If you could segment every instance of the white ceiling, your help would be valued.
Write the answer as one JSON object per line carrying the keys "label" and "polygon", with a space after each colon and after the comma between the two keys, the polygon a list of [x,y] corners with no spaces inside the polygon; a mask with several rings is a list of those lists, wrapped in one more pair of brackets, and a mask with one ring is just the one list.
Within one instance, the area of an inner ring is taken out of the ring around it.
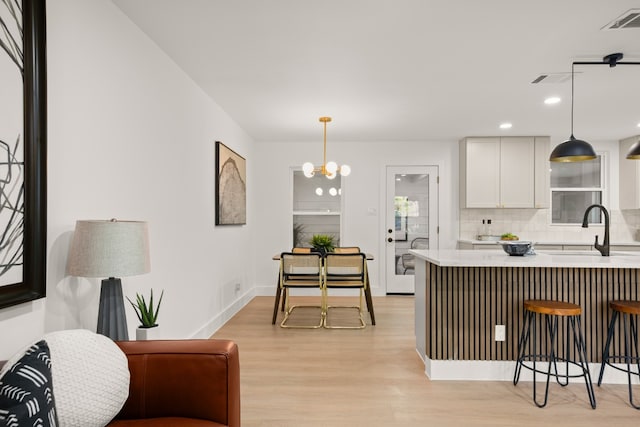
{"label": "white ceiling", "polygon": [[[113,0],[115,4],[212,97],[231,117],[257,141],[319,141],[322,137],[321,115],[334,117],[328,128],[328,140],[375,141],[456,140],[464,136],[505,135],[550,135],[554,144],[567,139],[570,133],[570,80],[557,84],[530,84],[539,74],[571,71],[571,61],[600,60],[606,53],[624,52],[624,61],[640,61],[640,29],[600,30],[627,10],[640,7],[640,0],[321,0]],[[623,65],[613,68],[598,66],[576,66],[574,135],[578,138],[591,141],[620,139],[640,133],[640,66]],[[543,99],[553,94],[562,97],[560,105],[544,106]],[[514,123],[511,130],[501,131],[497,126],[505,120]]]}

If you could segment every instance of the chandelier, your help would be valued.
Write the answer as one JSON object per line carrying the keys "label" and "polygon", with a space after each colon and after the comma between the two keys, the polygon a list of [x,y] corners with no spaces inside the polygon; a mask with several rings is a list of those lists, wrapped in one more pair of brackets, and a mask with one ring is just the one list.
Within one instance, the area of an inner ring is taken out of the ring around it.
{"label": "chandelier", "polygon": [[343,176],[347,176],[350,174],[351,170],[350,166],[346,165],[338,166],[336,162],[332,161],[328,162],[326,160],[326,129],[327,123],[331,121],[331,117],[320,117],[319,121],[323,123],[324,127],[323,154],[323,162],[322,166],[316,167],[310,162],[307,162],[302,165],[302,169],[305,177],[309,178],[313,177],[316,173],[320,173],[330,179],[334,179],[339,174]]}

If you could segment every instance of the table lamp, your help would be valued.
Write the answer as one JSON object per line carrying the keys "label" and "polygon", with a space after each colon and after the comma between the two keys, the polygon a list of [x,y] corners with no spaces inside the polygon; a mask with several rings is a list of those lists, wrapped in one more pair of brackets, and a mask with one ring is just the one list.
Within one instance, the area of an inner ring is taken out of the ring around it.
{"label": "table lamp", "polygon": [[69,275],[81,277],[102,277],[97,328],[97,332],[115,340],[128,340],[128,332],[120,277],[143,274],[150,272],[150,262],[147,223],[138,221],[123,221],[112,219],[110,220],[80,220],[76,222],[75,231],[70,247],[67,269]]}

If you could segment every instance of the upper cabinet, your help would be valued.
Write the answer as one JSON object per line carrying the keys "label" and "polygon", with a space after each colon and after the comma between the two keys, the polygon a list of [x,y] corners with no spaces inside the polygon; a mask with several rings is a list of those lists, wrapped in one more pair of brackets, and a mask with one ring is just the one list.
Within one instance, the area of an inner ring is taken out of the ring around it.
{"label": "upper cabinet", "polygon": [[548,158],[550,147],[549,137],[475,137],[463,139],[460,143],[460,190],[462,208],[549,208],[549,163]]}
{"label": "upper cabinet", "polygon": [[619,167],[619,204],[621,210],[628,209],[640,209],[640,160],[630,160],[626,159],[626,155],[632,145],[640,140],[640,136],[634,136],[620,141],[620,145],[619,150],[620,154]]}

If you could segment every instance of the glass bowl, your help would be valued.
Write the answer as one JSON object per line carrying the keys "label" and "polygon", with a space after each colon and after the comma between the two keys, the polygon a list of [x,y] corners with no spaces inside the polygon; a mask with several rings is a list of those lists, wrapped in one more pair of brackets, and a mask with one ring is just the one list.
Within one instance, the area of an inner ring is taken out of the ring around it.
{"label": "glass bowl", "polygon": [[501,240],[499,242],[506,253],[511,256],[523,256],[530,250],[532,243],[529,241],[507,241]]}

